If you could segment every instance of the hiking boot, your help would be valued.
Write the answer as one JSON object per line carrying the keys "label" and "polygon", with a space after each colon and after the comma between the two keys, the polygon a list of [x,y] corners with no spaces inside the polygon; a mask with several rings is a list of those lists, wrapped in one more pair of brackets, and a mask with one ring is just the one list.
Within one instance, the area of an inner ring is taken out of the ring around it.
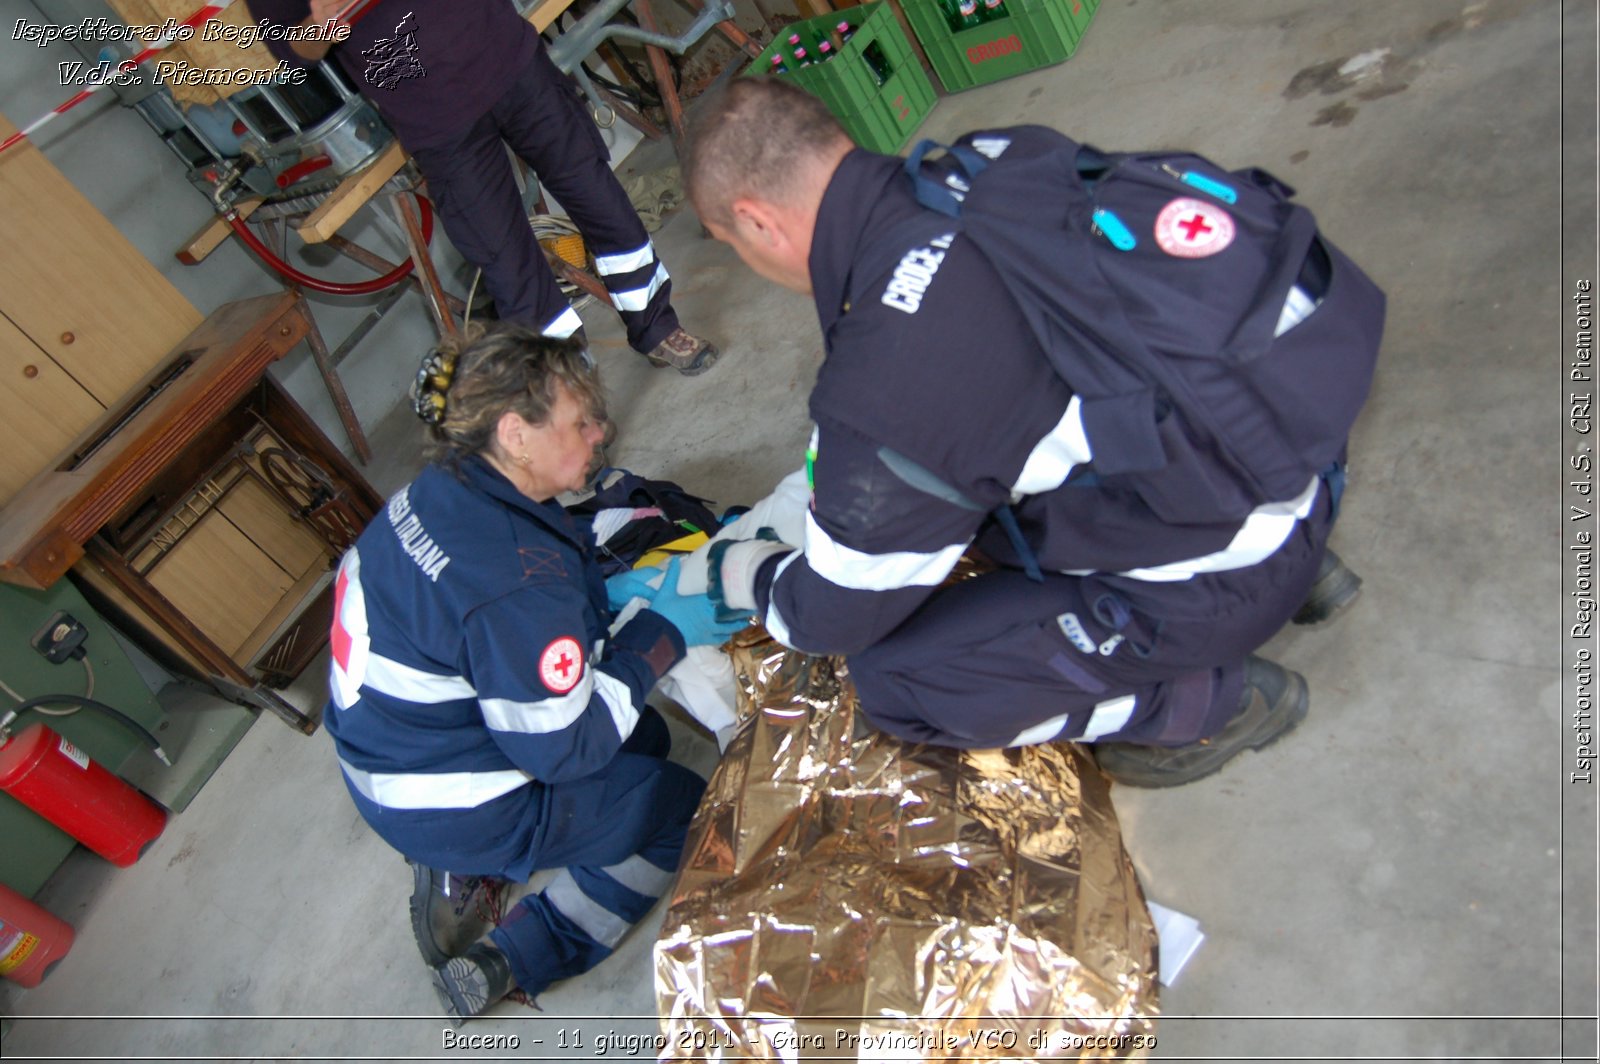
{"label": "hiking boot", "polygon": [[409,861],[413,875],[413,889],[410,900],[410,917],[415,940],[425,962],[430,966],[437,966],[463,953],[493,925],[494,894],[504,889],[504,882],[490,877],[467,877],[445,872]]}
{"label": "hiking boot", "polygon": [[1329,620],[1349,606],[1359,594],[1362,579],[1344,564],[1337,554],[1330,550],[1325,550],[1317,576],[1304,601],[1292,618],[1293,623],[1300,625],[1315,625]]}
{"label": "hiking boot", "polygon": [[1165,747],[1112,742],[1092,744],[1092,751],[1100,767],[1113,781],[1139,787],[1169,787],[1191,782],[1212,774],[1243,750],[1265,748],[1299,724],[1307,715],[1309,703],[1308,687],[1302,675],[1253,655],[1246,663],[1246,683],[1239,712],[1219,734],[1185,746]]}
{"label": "hiking boot", "polygon": [[698,375],[711,367],[719,356],[718,350],[707,341],[697,338],[680,328],[675,330],[645,356],[654,368],[670,367],[687,376]]}
{"label": "hiking boot", "polygon": [[499,949],[484,940],[471,946],[462,956],[451,958],[433,968],[432,977],[434,988],[447,1015],[464,1020],[479,1016],[511,992],[515,987],[508,959]]}

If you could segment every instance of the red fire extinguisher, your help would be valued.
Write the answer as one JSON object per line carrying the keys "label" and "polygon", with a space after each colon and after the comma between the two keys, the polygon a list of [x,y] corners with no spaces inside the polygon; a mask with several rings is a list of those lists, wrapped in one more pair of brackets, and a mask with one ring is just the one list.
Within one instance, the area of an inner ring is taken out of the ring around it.
{"label": "red fire extinguisher", "polygon": [[73,927],[4,884],[0,884],[0,975],[29,988],[37,986],[69,951],[75,937]]}
{"label": "red fire extinguisher", "polygon": [[164,809],[91,759],[69,741],[42,724],[33,723],[0,746],[0,789],[118,867],[130,867],[163,830],[168,815]]}

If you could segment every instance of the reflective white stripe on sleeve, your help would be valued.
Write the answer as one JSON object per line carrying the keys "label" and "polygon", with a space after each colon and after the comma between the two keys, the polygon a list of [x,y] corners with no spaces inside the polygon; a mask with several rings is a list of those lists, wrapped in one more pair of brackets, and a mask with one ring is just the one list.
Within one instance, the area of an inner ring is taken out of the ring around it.
{"label": "reflective white stripe on sleeve", "polygon": [[1245,568],[1263,561],[1280,548],[1293,532],[1297,522],[1310,514],[1320,483],[1320,477],[1313,477],[1304,491],[1296,499],[1266,504],[1256,508],[1245,520],[1228,547],[1208,555],[1158,566],[1125,571],[1117,575],[1152,582],[1169,582],[1187,580],[1198,574]]}
{"label": "reflective white stripe on sleeve", "polygon": [[647,897],[659,897],[671,883],[675,873],[658,867],[643,857],[636,854],[617,864],[604,867],[600,870],[628,889]]}
{"label": "reflective white stripe on sleeve", "polygon": [[637,312],[646,309],[650,300],[670,278],[663,264],[658,266],[647,286],[622,292],[611,292],[612,301],[619,311]]}
{"label": "reflective white stripe on sleeve", "polygon": [[346,777],[358,792],[374,803],[389,809],[417,809],[474,808],[523,786],[534,779],[529,773],[516,769],[481,772],[420,773],[371,773],[353,767],[341,758],[339,762]]}
{"label": "reflective white stripe on sleeve", "polygon": [[1135,708],[1135,696],[1127,695],[1097,704],[1085,729],[1078,741],[1091,742],[1103,736],[1113,734],[1125,727]]}
{"label": "reflective white stripe on sleeve", "polygon": [[634,703],[631,690],[624,682],[608,674],[596,670],[592,672],[599,695],[609,710],[620,737],[625,740],[631,735],[639,719],[640,711]]}
{"label": "reflective white stripe on sleeve", "polygon": [[566,869],[562,869],[544,890],[543,896],[555,909],[574,923],[594,940],[604,946],[614,947],[632,925],[586,895]]}
{"label": "reflective white stripe on sleeve", "polygon": [[652,244],[648,242],[635,250],[599,256],[595,258],[596,270],[599,275],[604,276],[631,272],[642,268],[655,260],[656,254]]}
{"label": "reflective white stripe on sleeve", "polygon": [[1092,451],[1081,420],[1081,399],[1074,394],[1057,425],[1031,451],[1012,489],[1013,493],[1036,494],[1052,490],[1063,484],[1076,465],[1087,463],[1092,459]]}
{"label": "reflective white stripe on sleeve", "polygon": [[790,633],[787,625],[776,605],[772,592],[785,570],[802,555],[798,552],[793,552],[781,561],[775,571],[769,587],[769,605],[764,619],[764,626],[770,635],[782,645],[792,647]]}
{"label": "reflective white stripe on sleeve", "polygon": [[480,705],[485,722],[491,730],[525,734],[541,734],[559,731],[571,725],[588,708],[595,685],[595,671],[587,666],[583,676],[571,690],[562,695],[536,701],[526,702],[503,699],[480,699]]}
{"label": "reflective white stripe on sleeve", "polygon": [[570,336],[583,326],[582,320],[572,308],[568,307],[541,330],[542,335],[553,338],[562,339]]}
{"label": "reflective white stripe on sleeve", "polygon": [[378,693],[416,703],[435,704],[475,697],[476,691],[464,677],[453,675],[444,675],[427,672],[374,653],[368,653],[366,661],[366,669],[362,682],[364,686]]}
{"label": "reflective white stripe on sleeve", "polygon": [[1057,737],[1067,722],[1067,714],[1061,714],[1026,729],[1005,745],[1011,747],[1034,745],[1050,741]]}
{"label": "reflective white stripe on sleeve", "polygon": [[859,590],[890,590],[910,586],[936,586],[950,573],[966,548],[966,542],[951,545],[934,552],[893,552],[877,555],[864,553],[834,542],[808,512],[806,516],[804,554],[813,571],[838,586]]}

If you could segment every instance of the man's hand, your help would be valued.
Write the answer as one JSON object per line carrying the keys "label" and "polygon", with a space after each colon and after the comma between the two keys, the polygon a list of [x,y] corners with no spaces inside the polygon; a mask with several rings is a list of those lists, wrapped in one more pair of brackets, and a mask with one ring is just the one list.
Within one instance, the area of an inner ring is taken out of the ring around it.
{"label": "man's hand", "polygon": [[310,0],[310,13],[299,25],[303,27],[322,26],[338,18],[332,39],[310,40],[295,40],[288,42],[290,49],[302,58],[313,62],[323,59],[334,44],[347,39],[351,31],[350,24],[341,17],[352,4],[352,0]]}
{"label": "man's hand", "polygon": [[350,29],[349,22],[343,20],[344,13],[355,4],[350,0],[310,0],[310,13],[306,24],[320,25],[337,20],[336,35],[340,41],[349,36]]}

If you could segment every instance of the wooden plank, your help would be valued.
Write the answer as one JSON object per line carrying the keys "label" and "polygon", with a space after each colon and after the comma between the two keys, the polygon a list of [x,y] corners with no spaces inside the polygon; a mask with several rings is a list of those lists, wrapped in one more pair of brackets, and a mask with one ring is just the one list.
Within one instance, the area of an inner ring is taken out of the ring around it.
{"label": "wooden plank", "polygon": [[233,656],[243,666],[250,667],[257,657],[277,640],[311,600],[336,578],[323,564],[309,567],[284,594],[276,605],[235,649]]}
{"label": "wooden plank", "polygon": [[10,501],[31,479],[52,466],[82,426],[93,422],[105,409],[8,319],[0,316],[0,377],[7,400],[7,412],[0,420],[0,446],[4,451],[4,461],[0,463],[0,508]]}
{"label": "wooden plank", "polygon": [[397,140],[393,142],[364,168],[346,177],[295,230],[306,243],[323,243],[357,212],[406,162],[407,155]]}
{"label": "wooden plank", "polygon": [[[84,557],[70,570],[75,583],[108,601],[113,623],[137,642],[144,644],[147,650],[162,651],[177,658],[180,668],[185,665],[196,678],[210,677],[214,673],[204,659],[185,646],[159,619],[123,590],[99,561],[92,557]],[[92,600],[104,613],[107,602]],[[124,616],[114,616],[119,610]],[[164,666],[172,663],[161,661]]]}
{"label": "wooden plank", "polygon": [[541,33],[557,19],[571,4],[574,0],[542,0],[527,14],[527,18]]}
{"label": "wooden plank", "polygon": [[295,580],[219,513],[213,511],[201,518],[148,574],[147,582],[218,646],[228,649],[240,646],[256,627],[259,619],[272,613]]}
{"label": "wooden plank", "polygon": [[245,477],[217,503],[216,508],[243,534],[285,571],[298,574],[319,563],[326,565],[329,555],[319,537],[289,513],[278,496],[254,478]]}
{"label": "wooden plank", "polygon": [[[225,218],[219,215],[213,217],[185,242],[174,255],[178,260],[187,265],[195,265],[202,261],[233,234],[233,230]],[[241,218],[248,218],[263,201],[260,197],[249,197],[238,202],[235,206]]]}
{"label": "wooden plank", "polygon": [[[0,155],[0,248],[0,306],[11,321],[102,405],[110,406],[165,356],[203,317],[31,143],[23,141]],[[0,114],[0,137],[16,128]]]}

